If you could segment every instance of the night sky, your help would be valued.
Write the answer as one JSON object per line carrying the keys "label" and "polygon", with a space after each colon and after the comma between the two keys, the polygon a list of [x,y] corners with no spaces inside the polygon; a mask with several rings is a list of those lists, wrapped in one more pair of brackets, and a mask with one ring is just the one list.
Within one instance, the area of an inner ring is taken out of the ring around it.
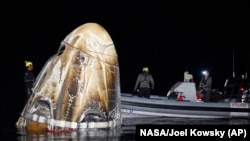
{"label": "night sky", "polygon": [[153,76],[155,81],[155,87],[154,94],[158,94],[165,95],[171,87],[178,81],[183,81],[183,74],[187,66],[190,73],[194,75],[194,80],[197,84],[201,77],[201,70],[208,69],[213,79],[213,88],[222,89],[226,78],[233,76],[233,69],[237,76],[244,74],[248,71],[249,76],[249,59],[250,55],[249,50],[249,5],[245,2],[220,3],[210,2],[167,2],[163,1],[141,2],[91,2],[57,2],[1,2],[2,43],[1,44],[1,62],[3,74],[3,89],[2,94],[17,98],[21,98],[25,96],[24,91],[23,76],[25,69],[24,60],[31,60],[34,64],[34,73],[37,75],[49,57],[56,53],[62,40],[73,30],[84,23],[91,22],[95,22],[103,26],[109,33],[115,45],[118,56],[120,70],[121,92],[132,92],[134,87],[137,75],[142,71],[142,66],[148,66],[150,72]]}

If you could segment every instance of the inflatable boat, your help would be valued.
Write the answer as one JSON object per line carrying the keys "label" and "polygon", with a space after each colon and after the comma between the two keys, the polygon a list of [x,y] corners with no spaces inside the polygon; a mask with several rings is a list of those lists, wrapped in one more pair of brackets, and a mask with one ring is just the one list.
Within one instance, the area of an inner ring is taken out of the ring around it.
{"label": "inflatable boat", "polygon": [[[250,118],[250,102],[244,102],[240,101],[223,99],[224,100],[216,100],[208,102],[204,102],[197,99],[197,91],[195,85],[195,83],[191,82],[177,82],[170,90],[165,96],[155,95],[151,95],[150,98],[139,97],[131,93],[121,93],[121,110],[123,115],[138,116],[158,116],[177,117],[200,118]],[[171,94],[178,95],[174,98],[171,98]],[[184,98],[178,98],[182,96]]]}

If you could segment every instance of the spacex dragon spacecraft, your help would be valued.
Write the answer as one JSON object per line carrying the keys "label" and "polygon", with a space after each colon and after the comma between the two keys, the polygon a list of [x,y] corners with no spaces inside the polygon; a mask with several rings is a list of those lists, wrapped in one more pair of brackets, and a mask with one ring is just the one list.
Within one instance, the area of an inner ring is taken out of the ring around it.
{"label": "spacex dragon spacecraft", "polygon": [[47,60],[36,79],[33,89],[32,95],[28,100],[22,111],[20,116],[16,124],[16,128],[22,128],[30,132],[72,130],[83,128],[111,128],[120,127],[122,123],[120,95],[120,76],[119,71],[118,56],[112,39],[106,30],[100,25],[96,23],[85,23],[72,31],[62,42],[57,52]]}

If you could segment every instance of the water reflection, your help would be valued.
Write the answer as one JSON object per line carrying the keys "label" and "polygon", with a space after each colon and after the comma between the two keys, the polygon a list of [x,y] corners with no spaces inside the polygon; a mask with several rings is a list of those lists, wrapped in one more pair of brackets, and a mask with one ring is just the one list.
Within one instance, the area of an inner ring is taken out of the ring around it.
{"label": "water reflection", "polygon": [[205,118],[201,119],[195,118],[184,118],[156,117],[125,117],[127,118],[123,118],[123,123],[121,127],[122,128],[106,129],[80,129],[76,131],[71,132],[57,133],[53,133],[33,134],[29,134],[23,130],[18,129],[18,133],[17,140],[20,141],[45,141],[43,140],[57,141],[61,140],[66,141],[74,141],[93,140],[112,141],[135,140],[136,136],[136,125],[147,124],[170,125],[244,125],[249,126],[250,124],[250,119],[239,118],[231,119],[213,119],[209,118],[205,119]]}
{"label": "water reflection", "polygon": [[235,118],[237,119],[230,119],[229,121],[229,125],[250,125],[250,119],[241,119]]}
{"label": "water reflection", "polygon": [[122,130],[121,128],[117,128],[113,129],[83,129],[75,131],[69,132],[48,133],[30,134],[26,132],[24,131],[26,130],[20,130],[19,128],[18,132],[19,136],[17,136],[17,140],[20,141],[42,141],[47,140],[56,141],[66,140],[75,141],[90,140],[94,140],[113,141],[120,141],[121,134]]}

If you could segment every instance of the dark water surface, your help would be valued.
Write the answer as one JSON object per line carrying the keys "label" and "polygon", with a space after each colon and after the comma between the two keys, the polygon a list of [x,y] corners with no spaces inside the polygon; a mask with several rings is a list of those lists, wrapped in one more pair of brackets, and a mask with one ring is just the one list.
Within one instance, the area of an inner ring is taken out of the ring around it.
{"label": "dark water surface", "polygon": [[205,119],[185,118],[181,118],[159,117],[127,117],[127,116],[123,118],[123,124],[121,128],[113,129],[92,129],[88,130],[84,129],[68,133],[57,133],[35,134],[27,134],[15,128],[15,123],[18,117],[11,115],[2,115],[5,119],[0,121],[3,122],[1,127],[1,137],[2,139],[22,141],[45,141],[43,140],[50,141],[80,141],[91,140],[114,141],[136,140],[136,125],[152,124],[168,126],[169,125],[243,125],[250,126],[250,119]]}
{"label": "dark water surface", "polygon": [[7,140],[8,141],[45,141],[43,140],[50,141],[83,141],[88,140],[115,141],[136,140],[136,125],[152,124],[163,125],[167,127],[169,125],[239,125],[250,126],[250,119],[209,119],[201,118],[203,119],[187,118],[181,118],[159,117],[143,117],[133,116],[129,115],[123,116],[123,123],[121,128],[106,130],[81,130],[69,133],[60,133],[32,134],[28,134],[24,133],[16,128],[15,125],[25,104],[23,99],[8,97],[3,100],[1,104],[1,123],[0,130],[1,136],[1,141]]}

